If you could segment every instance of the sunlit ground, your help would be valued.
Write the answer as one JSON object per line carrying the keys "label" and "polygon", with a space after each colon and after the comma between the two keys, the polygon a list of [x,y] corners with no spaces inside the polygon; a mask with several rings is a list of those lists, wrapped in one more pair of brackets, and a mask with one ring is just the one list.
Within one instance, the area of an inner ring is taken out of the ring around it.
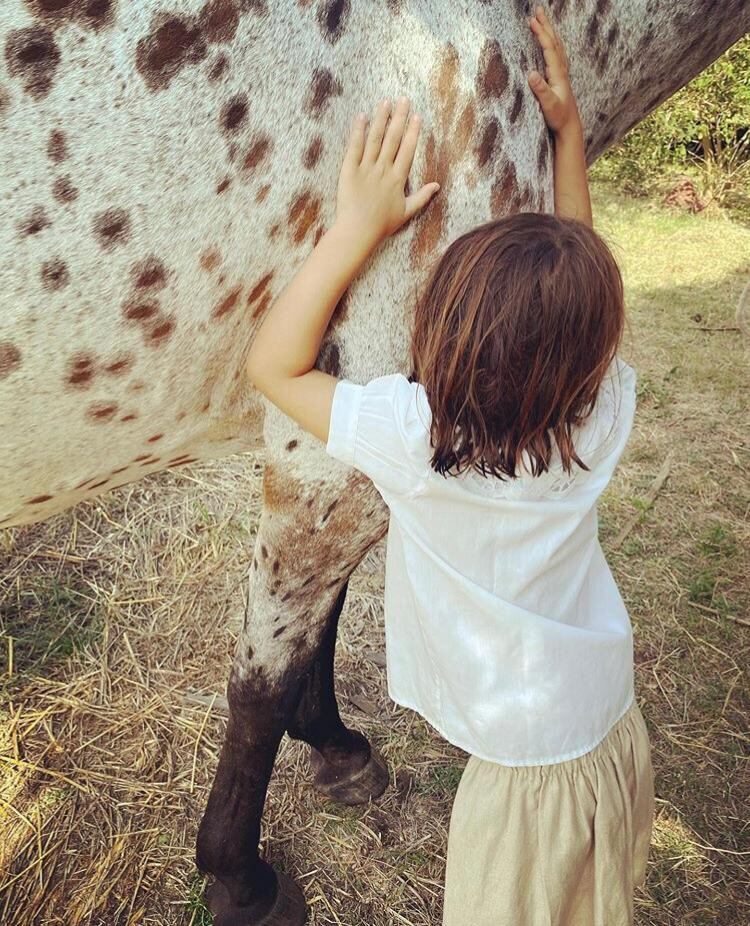
{"label": "sunlit ground", "polygon": [[[195,833],[216,763],[224,722],[222,716],[184,698],[187,691],[221,692],[227,674],[243,576],[253,547],[262,460],[248,456],[158,475],[40,525],[1,534],[0,646],[5,683],[0,731],[0,921],[7,926],[127,924],[208,924],[201,902],[202,881],[192,864]],[[625,200],[599,188],[596,217],[624,264],[632,329],[624,353],[639,372],[639,407],[633,440],[601,508],[602,540],[631,612],[635,629],[639,694],[654,746],[658,809],[647,889],[637,900],[640,925],[750,923],[747,867],[750,860],[748,745],[750,426],[748,407],[748,345],[734,328],[734,309],[749,274],[750,231],[721,216],[673,214],[649,202]],[[379,654],[382,650],[382,549],[375,549],[353,578],[340,633],[338,686],[344,719],[371,737],[390,762],[393,785],[376,805],[350,810],[327,803],[310,789],[304,747],[285,743],[272,784],[264,834],[270,857],[294,873],[309,899],[312,924],[438,926],[449,811],[464,759],[415,715],[388,702]]]}

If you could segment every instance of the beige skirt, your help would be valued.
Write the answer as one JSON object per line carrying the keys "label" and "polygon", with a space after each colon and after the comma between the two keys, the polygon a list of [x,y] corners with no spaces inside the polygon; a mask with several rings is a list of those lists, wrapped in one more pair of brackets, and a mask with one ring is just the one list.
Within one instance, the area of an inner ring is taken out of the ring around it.
{"label": "beige skirt", "polygon": [[510,768],[471,757],[460,781],[450,820],[443,926],[629,926],[633,919],[633,889],[643,883],[653,820],[654,794],[648,734],[640,711],[635,703],[594,750],[579,758],[554,765]]}

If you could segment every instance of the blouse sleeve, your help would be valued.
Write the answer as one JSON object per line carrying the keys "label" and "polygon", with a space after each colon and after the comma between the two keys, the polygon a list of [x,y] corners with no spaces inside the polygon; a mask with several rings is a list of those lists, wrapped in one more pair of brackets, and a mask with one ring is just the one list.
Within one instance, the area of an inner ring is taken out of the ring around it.
{"label": "blouse sleeve", "polygon": [[593,416],[593,426],[589,432],[587,446],[583,447],[582,459],[590,466],[601,466],[606,464],[613,469],[623,452],[633,427],[636,403],[637,376],[634,370],[617,356],[614,361],[602,385]]}
{"label": "blouse sleeve", "polygon": [[416,383],[411,383],[400,373],[375,378],[364,386],[340,379],[334,392],[326,451],[329,455],[361,471],[373,481],[377,488],[400,495],[413,495],[424,483],[429,465],[429,426],[420,414]]}

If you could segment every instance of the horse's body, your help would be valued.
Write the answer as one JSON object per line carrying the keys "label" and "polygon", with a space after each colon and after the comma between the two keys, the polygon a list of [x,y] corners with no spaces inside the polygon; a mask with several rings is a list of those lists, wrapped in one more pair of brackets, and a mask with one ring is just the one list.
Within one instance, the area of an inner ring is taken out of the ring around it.
{"label": "horse's body", "polygon": [[[255,325],[333,216],[336,176],[351,115],[385,95],[408,94],[427,122],[415,175],[441,181],[441,194],[423,216],[380,250],[337,311],[318,365],[359,382],[407,367],[409,310],[427,265],[451,237],[484,220],[511,211],[552,207],[550,141],[525,79],[538,57],[525,21],[526,4],[517,0],[358,0],[5,0],[0,11],[0,134],[2,222],[0,226],[0,527],[32,522],[150,471],[267,444],[264,502],[244,627],[229,689],[231,712],[226,743],[199,842],[199,859],[228,889],[215,900],[221,923],[297,923],[300,908],[292,896],[283,914],[273,875],[257,858],[258,830],[267,781],[284,730],[314,745],[319,785],[343,800],[364,799],[384,786],[382,767],[362,737],[342,727],[333,695],[332,663],[336,626],[349,574],[387,527],[387,512],[371,484],[327,458],[321,446],[259,400],[242,373]],[[550,5],[568,49],[591,160],[750,28],[749,0],[558,0]]]}

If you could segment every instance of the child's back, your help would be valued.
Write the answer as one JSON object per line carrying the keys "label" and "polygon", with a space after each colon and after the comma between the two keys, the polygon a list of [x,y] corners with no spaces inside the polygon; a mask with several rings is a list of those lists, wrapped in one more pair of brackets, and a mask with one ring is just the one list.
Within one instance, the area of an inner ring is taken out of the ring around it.
{"label": "child's back", "polygon": [[431,411],[424,387],[396,373],[361,386],[342,381],[335,392],[327,450],[371,477],[390,507],[385,607],[389,694],[399,703],[417,710],[454,744],[483,759],[512,766],[555,763],[584,754],[598,743],[632,703],[632,644],[628,615],[598,543],[596,501],[608,483],[630,433],[635,403],[635,374],[617,359],[602,382],[594,411],[575,433],[575,448],[587,468],[566,472],[557,454],[542,475],[522,474],[515,480],[484,476],[471,467],[457,476],[441,476],[431,466]]}

